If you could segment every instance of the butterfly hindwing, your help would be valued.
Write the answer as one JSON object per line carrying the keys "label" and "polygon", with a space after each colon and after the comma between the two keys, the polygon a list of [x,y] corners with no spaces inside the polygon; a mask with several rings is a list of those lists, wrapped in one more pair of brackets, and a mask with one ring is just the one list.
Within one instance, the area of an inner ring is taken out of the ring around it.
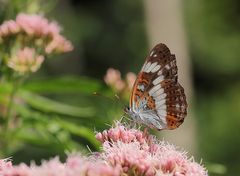
{"label": "butterfly hindwing", "polygon": [[162,44],[158,44],[151,50],[150,54],[147,58],[134,84],[130,100],[130,109],[135,112],[138,112],[141,122],[151,127],[159,129],[173,129],[178,127],[182,123],[187,112],[186,111],[187,106],[186,99],[183,88],[177,81],[177,72],[176,59],[174,55],[170,53],[170,51],[166,45]]}

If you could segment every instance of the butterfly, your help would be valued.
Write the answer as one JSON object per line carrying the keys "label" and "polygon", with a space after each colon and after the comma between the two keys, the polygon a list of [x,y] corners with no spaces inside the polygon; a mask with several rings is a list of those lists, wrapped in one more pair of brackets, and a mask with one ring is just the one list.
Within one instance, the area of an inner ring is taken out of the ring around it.
{"label": "butterfly", "polygon": [[187,114],[187,105],[186,98],[183,87],[179,84],[178,79],[177,70],[176,59],[175,55],[171,53],[168,47],[163,43],[158,44],[152,49],[136,79],[132,89],[130,100],[129,107],[125,108],[125,112],[137,123],[144,124],[151,128],[159,130],[166,129],[174,129],[178,127],[183,123],[184,119]]}

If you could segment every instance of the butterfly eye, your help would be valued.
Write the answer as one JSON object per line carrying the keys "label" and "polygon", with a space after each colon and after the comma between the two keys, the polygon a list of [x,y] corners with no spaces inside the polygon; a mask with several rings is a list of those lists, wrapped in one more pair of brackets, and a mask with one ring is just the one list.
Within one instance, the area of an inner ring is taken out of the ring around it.
{"label": "butterfly eye", "polygon": [[125,113],[127,113],[131,110],[130,109],[129,107],[125,107],[124,110]]}

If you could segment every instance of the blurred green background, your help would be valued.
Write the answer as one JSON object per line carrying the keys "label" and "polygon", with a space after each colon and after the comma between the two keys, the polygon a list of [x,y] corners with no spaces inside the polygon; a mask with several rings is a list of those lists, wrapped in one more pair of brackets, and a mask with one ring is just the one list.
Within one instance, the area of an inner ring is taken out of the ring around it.
{"label": "blurred green background", "polygon": [[[16,131],[9,154],[13,157],[14,163],[33,160],[39,161],[43,158],[48,158],[55,155],[65,156],[66,151],[78,150],[87,151],[86,145],[93,150],[97,150],[99,145],[94,137],[94,130],[102,130],[109,127],[108,124],[112,124],[114,119],[119,119],[122,113],[122,104],[118,101],[110,101],[104,97],[92,95],[96,91],[108,97],[114,97],[114,92],[104,84],[103,77],[109,67],[119,69],[123,75],[130,71],[137,73],[144,61],[150,47],[146,29],[145,6],[144,1],[130,0],[115,0],[111,1],[103,0],[60,0],[56,1],[32,0],[20,1],[16,0],[0,1],[0,18],[1,22],[7,19],[14,19],[19,12],[36,13],[42,13],[50,19],[56,20],[63,27],[63,34],[73,43],[75,50],[69,53],[46,60],[40,71],[30,77],[19,92],[19,96],[27,103],[21,106],[16,106],[17,112],[22,119],[22,123],[29,128],[21,128]],[[191,70],[191,75],[193,83],[193,111],[197,129],[197,134],[194,141],[198,147],[198,158],[202,158],[209,171],[209,175],[223,175],[234,176],[240,173],[240,114],[240,12],[240,2],[236,0],[209,1],[203,0],[184,0],[179,7],[183,13],[184,25],[190,58]],[[0,88],[0,94],[7,90],[7,88]],[[126,105],[128,100],[124,100]]]}

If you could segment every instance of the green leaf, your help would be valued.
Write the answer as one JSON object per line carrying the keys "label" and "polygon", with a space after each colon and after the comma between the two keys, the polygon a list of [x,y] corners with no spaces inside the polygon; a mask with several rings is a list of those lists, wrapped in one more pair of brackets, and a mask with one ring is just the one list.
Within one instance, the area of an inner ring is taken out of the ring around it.
{"label": "green leaf", "polygon": [[92,117],[95,113],[94,109],[89,107],[77,107],[61,103],[42,96],[37,95],[23,90],[22,90],[20,91],[19,92],[19,96],[31,106],[34,108],[47,113],[54,113],[58,114],[71,116],[76,117],[80,117],[85,118]]}
{"label": "green leaf", "polygon": [[[20,116],[21,116],[25,115],[22,118],[23,125],[17,130],[15,134],[16,135],[15,137],[28,143],[33,145],[45,147],[51,145],[53,149],[55,145],[57,145],[61,144],[63,146],[60,148],[70,149],[74,149],[79,148],[80,144],[76,143],[75,141],[71,139],[70,134],[71,133],[68,129],[64,129],[59,122],[59,120],[56,115],[47,115],[24,106],[22,106],[17,108],[18,111]],[[87,141],[89,137],[82,136],[82,137],[86,138]],[[89,142],[91,142],[90,139]]]}
{"label": "green leaf", "polygon": [[24,88],[33,92],[42,93],[84,93],[91,94],[96,91],[100,90],[102,88],[102,84],[99,81],[85,77],[72,77],[68,76],[68,77],[55,78],[36,80],[32,80],[28,82],[23,86]]}
{"label": "green leaf", "polygon": [[0,82],[0,94],[10,93],[8,92],[10,92],[12,87],[11,86],[10,84],[6,83],[4,83]]}
{"label": "green leaf", "polygon": [[93,130],[91,130],[88,128],[74,124],[75,123],[65,121],[60,119],[57,119],[57,123],[64,129],[67,130],[71,133],[84,138],[86,139],[92,144],[96,147],[99,147],[99,142],[97,142],[97,141],[94,134]]}
{"label": "green leaf", "polygon": [[[48,133],[56,133],[53,138],[59,137],[59,141],[60,139],[62,141],[60,137],[61,137],[60,132],[63,130],[67,132],[86,139],[87,141],[96,147],[100,146],[99,145],[95,138],[93,130],[90,129],[86,127],[78,125],[72,122],[64,120],[61,119],[56,116],[45,115],[45,114],[29,109],[26,107],[22,106],[17,108],[17,109],[20,114],[20,115],[24,115],[24,121],[23,125],[24,129],[33,128],[35,125],[34,129],[39,129],[38,132],[42,137],[49,138]],[[29,137],[26,139],[30,140],[33,139]],[[38,142],[33,140],[31,143]],[[40,128],[44,127],[44,129],[43,130]],[[54,139],[50,140],[54,142]]]}

